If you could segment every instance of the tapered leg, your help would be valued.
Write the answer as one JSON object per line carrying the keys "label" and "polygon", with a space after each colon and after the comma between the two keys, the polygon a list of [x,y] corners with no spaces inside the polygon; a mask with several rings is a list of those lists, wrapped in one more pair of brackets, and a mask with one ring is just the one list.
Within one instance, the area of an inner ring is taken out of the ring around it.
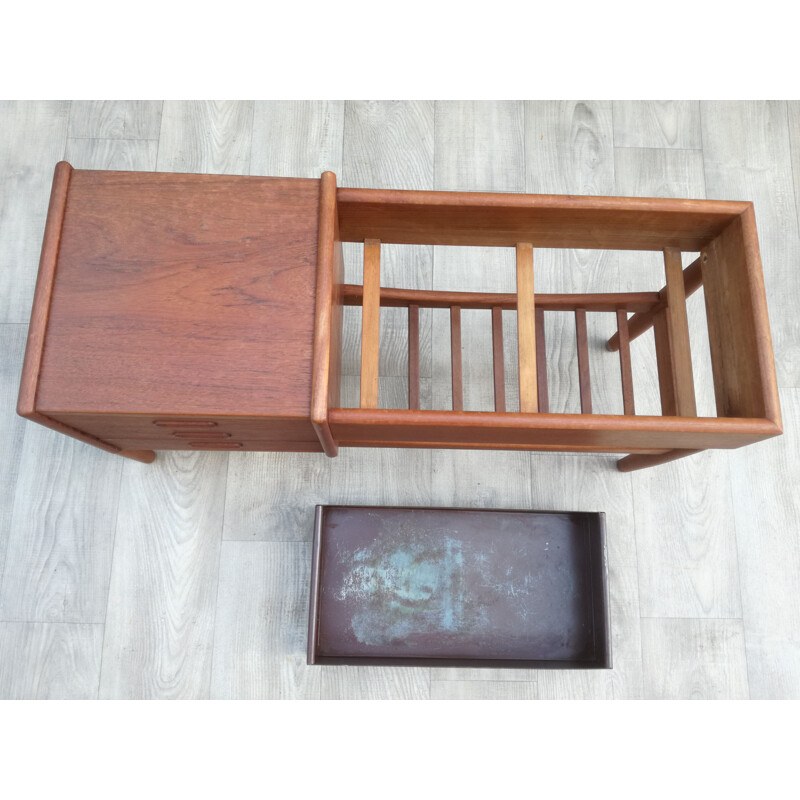
{"label": "tapered leg", "polygon": [[620,459],[617,463],[618,470],[622,472],[627,472],[668,463],[675,460],[701,452],[701,450],[680,450],[676,449],[659,454],[632,454]]}
{"label": "tapered leg", "polygon": [[118,454],[124,457],[144,463],[148,464],[153,462],[156,456],[155,452],[151,450],[121,450]]}

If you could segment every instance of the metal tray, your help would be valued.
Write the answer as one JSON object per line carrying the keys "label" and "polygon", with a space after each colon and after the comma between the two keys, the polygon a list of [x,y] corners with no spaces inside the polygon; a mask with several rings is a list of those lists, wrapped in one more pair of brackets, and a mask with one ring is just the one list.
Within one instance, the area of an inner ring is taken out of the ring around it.
{"label": "metal tray", "polygon": [[308,640],[308,664],[463,666],[590,669],[611,667],[603,513],[375,507],[316,506]]}

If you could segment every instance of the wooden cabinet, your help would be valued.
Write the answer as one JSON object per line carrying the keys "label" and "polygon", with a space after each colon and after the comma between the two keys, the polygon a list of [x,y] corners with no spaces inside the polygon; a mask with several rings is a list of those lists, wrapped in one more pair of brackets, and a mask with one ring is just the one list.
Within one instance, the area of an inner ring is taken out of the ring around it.
{"label": "wooden cabinet", "polygon": [[319,440],[310,422],[311,382],[320,180],[73,170],[63,162],[57,168],[37,291],[21,403],[23,413],[45,423],[53,422],[124,452],[174,448],[320,450]]}
{"label": "wooden cabinet", "polygon": [[[624,452],[621,470],[653,465],[708,447],[735,447],[781,433],[781,422],[752,204],[741,202],[397,191],[337,188],[333,173],[312,179],[75,170],[64,161],[56,167],[18,404],[21,415],[115,453],[150,462],[158,449],[323,451],[333,457],[341,446],[463,447]],[[449,308],[452,342],[460,343],[461,309],[491,309],[494,344],[494,412],[472,412],[461,409],[461,347],[452,347],[453,407],[448,409],[419,409],[419,308]],[[517,292],[511,295],[424,291],[381,286],[381,248],[383,243],[513,247],[517,258]],[[666,285],[650,292],[547,295],[535,292],[536,250],[541,246],[664,251]],[[582,414],[549,414],[542,318],[551,310],[575,313]],[[593,415],[585,319],[587,311],[615,314],[618,330],[607,346],[619,352],[625,415]],[[409,410],[378,408],[379,319],[386,306],[408,308]],[[685,301],[700,285],[704,286],[718,417],[696,417]],[[629,340],[654,328],[663,415],[635,415],[629,353]],[[343,307],[362,306],[360,408],[342,408],[339,397]],[[505,410],[502,312],[517,314],[521,411]],[[342,241],[364,242],[364,285],[343,283]],[[681,270],[681,251],[698,254],[690,267]]]}

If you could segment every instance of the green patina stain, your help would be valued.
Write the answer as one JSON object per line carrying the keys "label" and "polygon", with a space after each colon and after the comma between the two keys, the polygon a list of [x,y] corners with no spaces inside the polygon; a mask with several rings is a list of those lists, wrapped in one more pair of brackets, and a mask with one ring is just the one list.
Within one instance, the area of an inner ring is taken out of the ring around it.
{"label": "green patina stain", "polygon": [[386,644],[400,638],[406,638],[416,632],[427,632],[434,628],[453,633],[462,630],[466,623],[464,589],[464,560],[461,541],[445,537],[425,537],[425,541],[403,541],[399,543],[392,537],[382,538],[369,547],[361,549],[351,555],[339,596],[339,600],[356,599],[361,607],[352,618],[351,627],[359,641],[368,645]]}

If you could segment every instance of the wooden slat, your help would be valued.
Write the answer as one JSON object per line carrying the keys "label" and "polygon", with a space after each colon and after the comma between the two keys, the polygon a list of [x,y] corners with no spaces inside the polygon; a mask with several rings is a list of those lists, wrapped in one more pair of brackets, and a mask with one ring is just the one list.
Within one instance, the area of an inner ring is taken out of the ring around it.
{"label": "wooden slat", "polygon": [[630,354],[627,311],[620,309],[616,312],[619,342],[620,364],[624,414],[629,415],[635,414],[635,408],[633,388],[632,370]]}
{"label": "wooden slat", "polygon": [[587,333],[586,328],[586,310],[576,308],[575,315],[577,348],[581,410],[581,414],[592,414],[590,374]]}
{"label": "wooden slat", "polygon": [[675,379],[676,399],[676,409],[679,416],[697,416],[692,366],[686,300],[680,250],[668,248],[664,250],[667,305],[665,309],[672,354]]}
{"label": "wooden slat", "polygon": [[549,413],[549,399],[546,356],[546,346],[544,316],[544,311],[540,303],[541,294],[536,299],[535,319],[536,331],[537,375],[537,395],[539,410],[540,413]]}
{"label": "wooden slat", "polygon": [[645,454],[639,453],[633,454],[621,459],[617,463],[617,469],[622,472],[629,472],[671,462],[675,460],[701,452],[700,450],[692,450],[675,449],[659,454]]}
{"label": "wooden slat", "polygon": [[463,408],[463,386],[462,363],[461,326],[461,309],[458,305],[450,308],[451,332],[451,359],[452,381],[452,407],[453,411],[461,411]]}
{"label": "wooden slat", "polygon": [[[517,310],[517,293],[492,293],[420,290],[391,288],[381,287],[381,307],[406,307],[414,303],[425,308],[449,308],[456,304],[462,308],[490,310],[496,306],[504,310]],[[579,307],[592,312],[608,312],[615,313],[618,308],[623,308],[630,312],[643,312],[651,310],[660,300],[659,292],[635,292],[631,293],[563,294],[536,294],[536,307],[546,310],[573,311]],[[341,287],[344,305],[357,306],[362,304],[363,287],[356,284],[346,284]]]}
{"label": "wooden slat", "polygon": [[363,281],[364,286],[362,320],[361,375],[360,404],[362,408],[377,408],[378,398],[379,347],[380,335],[380,240],[369,239],[364,242],[364,258]]}
{"label": "wooden slat", "polygon": [[524,413],[538,412],[536,356],[535,308],[533,262],[533,249],[531,243],[517,243],[516,251],[518,351],[519,367],[520,411]]}
{"label": "wooden slat", "polygon": [[662,308],[655,317],[653,321],[653,326],[660,395],[662,411],[663,416],[677,416],[677,399],[673,358],[671,341],[669,335],[665,309]]}
{"label": "wooden slat", "polygon": [[492,312],[493,360],[494,394],[495,412],[506,412],[503,341],[502,312],[501,307],[493,307]]}
{"label": "wooden slat", "polygon": [[[629,311],[636,311],[635,315],[628,321],[629,342],[641,335],[653,326],[656,314],[667,305],[666,286],[657,295],[657,300],[650,308],[642,310],[633,308],[629,305],[620,305],[619,308],[624,308]],[[685,298],[691,296],[703,284],[700,256],[683,271],[683,279]],[[617,350],[619,346],[619,336],[615,333],[609,340],[606,346],[608,350],[613,351]],[[594,310],[588,307],[587,310]]]}
{"label": "wooden slat", "polygon": [[408,308],[408,329],[409,333],[408,350],[408,387],[409,409],[420,409],[420,374],[419,317],[419,306],[411,304]]}

